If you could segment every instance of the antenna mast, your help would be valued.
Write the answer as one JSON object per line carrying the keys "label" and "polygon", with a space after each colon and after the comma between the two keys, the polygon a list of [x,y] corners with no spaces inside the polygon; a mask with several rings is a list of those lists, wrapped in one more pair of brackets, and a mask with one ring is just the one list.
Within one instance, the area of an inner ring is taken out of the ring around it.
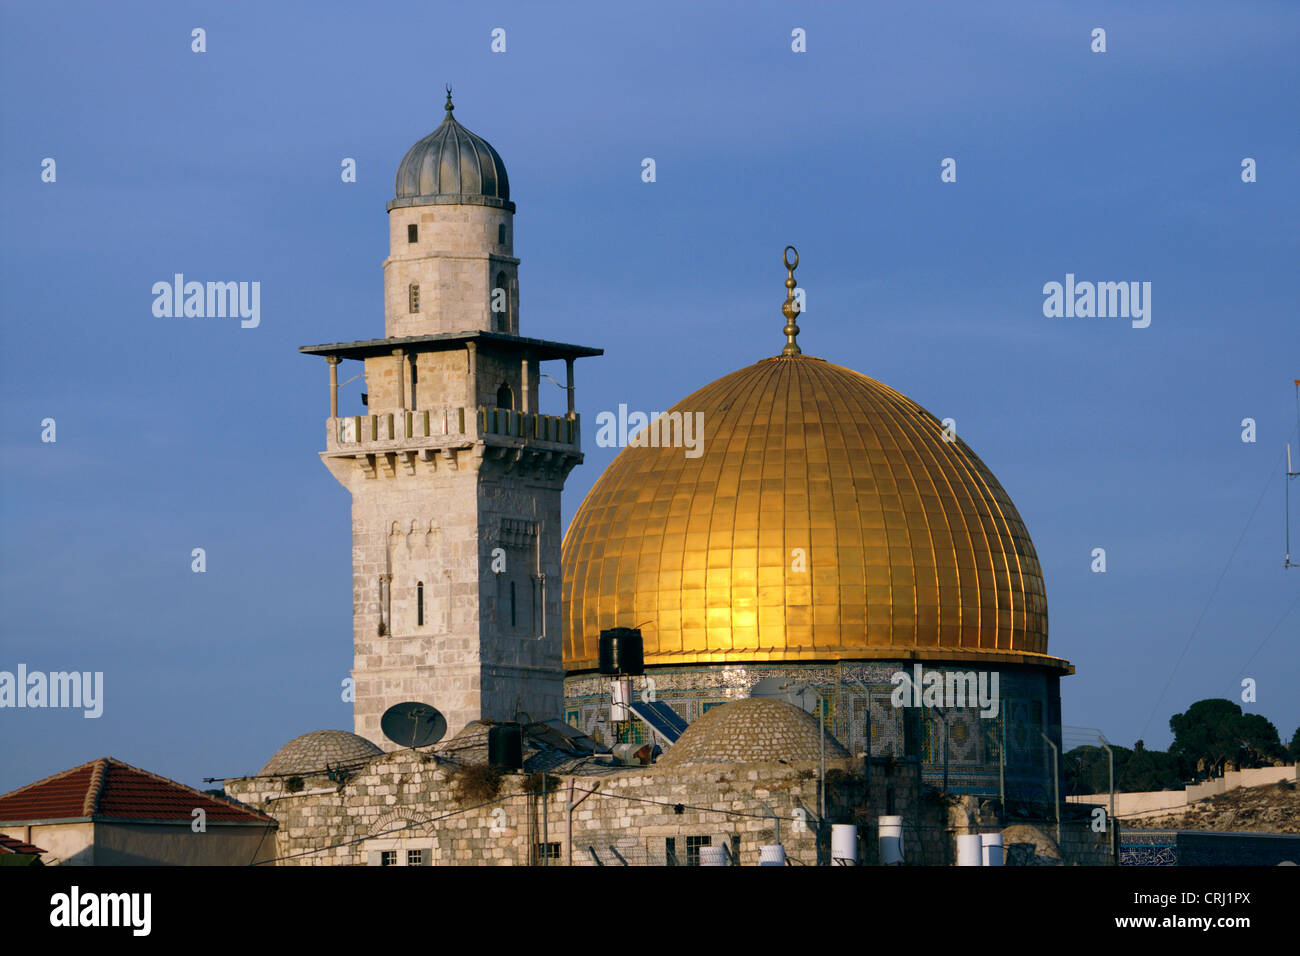
{"label": "antenna mast", "polygon": [[[1300,563],[1292,563],[1291,558],[1290,515],[1289,501],[1291,481],[1300,475],[1300,471],[1295,470],[1292,462],[1290,442],[1288,440],[1286,448],[1287,463],[1285,477],[1285,494],[1286,552],[1284,562],[1284,569],[1300,567]],[[1297,415],[1297,430],[1300,434],[1300,378],[1293,381],[1296,389]]]}

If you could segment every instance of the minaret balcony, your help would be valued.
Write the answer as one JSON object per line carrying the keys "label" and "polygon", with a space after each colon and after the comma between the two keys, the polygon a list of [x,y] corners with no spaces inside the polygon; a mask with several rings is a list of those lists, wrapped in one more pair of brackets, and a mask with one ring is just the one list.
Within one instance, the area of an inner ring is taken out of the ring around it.
{"label": "minaret balcony", "polygon": [[494,407],[482,407],[478,409],[480,435],[520,439],[530,443],[537,442],[577,448],[580,444],[579,416],[554,416]]}
{"label": "minaret balcony", "polygon": [[453,408],[418,410],[402,409],[357,416],[343,416],[327,419],[326,454],[356,455],[426,448],[461,447],[480,442],[491,445],[548,445],[575,451],[580,445],[580,416],[554,416],[486,406],[475,408]]}

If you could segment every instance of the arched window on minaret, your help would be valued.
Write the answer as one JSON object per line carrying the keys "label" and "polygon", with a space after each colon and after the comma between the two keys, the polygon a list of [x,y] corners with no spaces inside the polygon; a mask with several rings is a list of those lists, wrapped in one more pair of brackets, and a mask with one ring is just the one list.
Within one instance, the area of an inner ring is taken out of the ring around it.
{"label": "arched window on minaret", "polygon": [[417,582],[417,599],[416,603],[417,617],[417,626],[421,628],[424,624],[424,586],[422,582]]}
{"label": "arched window on minaret", "polygon": [[511,331],[510,315],[510,289],[506,273],[503,271],[498,273],[492,291],[490,306],[492,310],[492,330],[507,333]]}
{"label": "arched window on minaret", "polygon": [[513,409],[513,392],[508,384],[504,383],[497,389],[496,404],[498,408]]}

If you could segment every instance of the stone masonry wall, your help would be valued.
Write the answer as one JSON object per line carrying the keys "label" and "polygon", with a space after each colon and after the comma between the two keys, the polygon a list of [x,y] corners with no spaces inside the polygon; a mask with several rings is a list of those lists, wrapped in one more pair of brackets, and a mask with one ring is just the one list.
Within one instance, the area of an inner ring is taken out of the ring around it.
{"label": "stone masonry wall", "polygon": [[[508,721],[521,709],[537,719],[563,716],[563,675],[560,651],[560,498],[564,477],[517,468],[511,458],[485,457],[483,443],[391,469],[381,464],[372,478],[348,458],[326,459],[334,475],[353,493],[354,731],[388,750],[394,747],[381,733],[378,721],[389,705],[408,700],[426,701],[444,712],[452,735],[479,716]],[[418,611],[422,585],[423,621]]]}
{"label": "stone masonry wall", "polygon": [[[279,822],[274,855],[279,865],[367,865],[376,861],[375,853],[397,852],[399,865],[406,865],[408,850],[424,851],[424,863],[433,865],[527,865],[543,852],[538,848],[549,843],[550,864],[563,864],[565,809],[571,782],[576,800],[584,791],[596,791],[579,803],[573,814],[574,865],[664,864],[670,838],[679,862],[686,863],[690,838],[730,846],[738,838],[741,865],[757,865],[760,847],[780,841],[793,865],[827,863],[829,853],[829,825],[819,833],[817,764],[814,763],[626,767],[547,777],[548,799],[530,790],[525,774],[505,774],[496,796],[466,797],[458,786],[458,767],[449,761],[406,750],[377,757],[341,786],[320,775],[303,780],[303,791],[288,794],[285,779],[246,778],[226,782],[230,795],[275,817]],[[860,865],[878,865],[877,821],[882,814],[904,817],[904,856],[908,865],[954,865],[956,834],[998,831],[995,807],[971,797],[943,798],[929,787],[918,792],[914,765],[875,762],[869,783],[858,760],[827,762],[827,823],[857,823]],[[1033,865],[1110,865],[1109,847],[1105,834],[1093,834],[1082,820],[1063,820],[1059,850],[1050,824],[1008,826],[1004,840],[1025,847],[1023,832],[1032,831],[1042,847]],[[540,789],[540,775],[531,777],[533,789]]]}
{"label": "stone masonry wall", "polygon": [[[508,210],[489,206],[445,204],[441,205],[398,207],[390,212],[390,254],[384,263],[386,337],[411,336],[476,329],[491,330],[490,295],[499,273],[505,272],[512,290],[513,333],[518,327],[517,259],[513,259],[513,214]],[[408,288],[412,283],[420,287],[420,312],[409,312]],[[409,244],[407,226],[418,225],[418,242]],[[500,224],[505,226],[505,243],[497,243]]]}
{"label": "stone masonry wall", "polygon": [[[478,497],[483,604],[480,626],[482,673],[482,716],[498,720],[512,720],[521,709],[537,720],[563,717],[563,672],[560,636],[560,572],[561,498],[563,479],[507,472],[503,461],[488,460],[481,470]],[[514,586],[515,615],[511,621],[510,586]]]}
{"label": "stone masonry wall", "polygon": [[[527,865],[532,845],[547,844],[562,863],[565,812],[570,780],[577,791],[596,790],[574,810],[573,860],[576,865],[595,865],[592,849],[603,863],[663,863],[668,838],[674,840],[677,859],[686,861],[689,838],[706,838],[714,846],[738,836],[741,865],[756,865],[760,846],[776,842],[774,814],[780,818],[780,840],[793,863],[811,866],[828,857],[829,827],[818,837],[818,785],[815,764],[703,765],[631,768],[591,775],[552,777],[543,825],[542,798],[526,792],[524,775],[506,775],[495,800],[467,800],[458,796],[454,766],[405,750],[379,757],[341,787],[313,777],[299,794],[286,794],[284,780],[247,779],[227,782],[231,795],[278,818],[276,854],[284,865],[364,865],[376,851],[397,851],[404,865],[407,850],[424,850],[426,863],[445,865]],[[860,826],[860,862],[877,863],[876,818],[887,811],[905,816],[904,850],[910,863],[941,865],[953,860],[944,807],[916,794],[914,775],[903,768],[874,767],[870,787],[849,760],[829,766],[827,818],[830,822],[857,822]]]}
{"label": "stone masonry wall", "polygon": [[[480,555],[477,528],[477,459],[471,452],[461,452],[452,460],[439,456],[428,462],[417,462],[414,475],[399,467],[394,473],[367,479],[359,469],[341,466],[335,475],[352,491],[355,732],[386,748],[394,746],[381,733],[378,720],[387,707],[406,699],[432,702],[446,715],[453,732],[478,716]],[[424,584],[424,622],[417,623],[417,586]],[[391,574],[390,595],[385,601],[381,579]]]}

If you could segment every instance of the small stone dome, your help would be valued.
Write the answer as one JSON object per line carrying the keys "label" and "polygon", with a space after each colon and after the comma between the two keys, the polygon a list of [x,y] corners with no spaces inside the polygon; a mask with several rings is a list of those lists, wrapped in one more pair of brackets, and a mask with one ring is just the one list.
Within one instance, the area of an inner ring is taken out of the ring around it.
{"label": "small stone dome", "polygon": [[[780,700],[769,698],[747,698],[719,705],[695,720],[659,760],[658,765],[670,766],[707,763],[762,763],[816,761],[821,757],[819,722],[802,709]],[[827,759],[843,759],[850,755],[827,731],[825,752]]]}
{"label": "small stone dome", "polygon": [[395,185],[395,199],[388,207],[446,203],[478,204],[514,209],[509,200],[509,183],[503,159],[490,144],[458,123],[454,117],[450,91],[448,91],[445,119],[439,127],[410,148],[399,165]]}
{"label": "small stone dome", "polygon": [[339,730],[317,730],[294,738],[282,746],[263,767],[259,775],[304,774],[322,772],[328,767],[355,765],[384,752],[371,741],[350,732]]}

